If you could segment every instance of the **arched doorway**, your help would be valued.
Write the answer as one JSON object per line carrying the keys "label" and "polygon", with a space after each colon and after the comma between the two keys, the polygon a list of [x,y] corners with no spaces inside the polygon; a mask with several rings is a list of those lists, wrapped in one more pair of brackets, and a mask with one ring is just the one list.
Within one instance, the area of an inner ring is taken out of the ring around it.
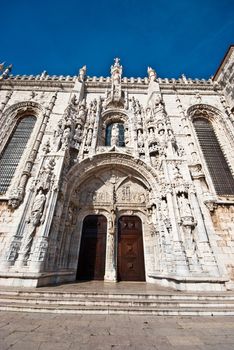
{"label": "arched doorway", "polygon": [[142,228],[142,224],[140,219],[136,216],[121,216],[118,221],[118,258],[117,265],[118,281],[145,281],[145,277],[144,254],[143,249]]}
{"label": "arched doorway", "polygon": [[102,215],[89,215],[84,218],[83,224],[82,233],[79,257],[77,273],[77,279],[82,280],[103,280],[105,273],[105,266],[106,244],[107,222],[106,218]]}

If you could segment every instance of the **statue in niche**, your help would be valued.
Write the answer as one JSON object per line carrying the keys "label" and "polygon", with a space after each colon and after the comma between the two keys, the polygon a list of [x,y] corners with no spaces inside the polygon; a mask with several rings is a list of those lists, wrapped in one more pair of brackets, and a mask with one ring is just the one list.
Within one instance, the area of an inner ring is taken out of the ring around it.
{"label": "statue in niche", "polygon": [[165,112],[165,108],[164,103],[160,95],[157,95],[155,99],[154,106],[154,112],[157,116],[157,118],[160,118],[164,116]]}
{"label": "statue in niche", "polygon": [[137,114],[136,116],[137,120],[136,118],[137,124],[137,128],[142,128],[143,124],[142,121],[141,114]]}
{"label": "statue in niche", "polygon": [[137,138],[138,140],[137,145],[138,143],[138,147],[142,148],[144,145],[144,141],[143,132],[140,130],[138,130]]}
{"label": "statue in niche", "polygon": [[63,147],[62,146],[63,150],[68,148],[71,140],[71,131],[70,127],[66,127],[63,133],[62,141]]}
{"label": "statue in niche", "polygon": [[155,135],[154,130],[155,129],[151,128],[149,130],[149,141],[153,141],[155,139]]}
{"label": "statue in niche", "polygon": [[169,231],[170,233],[171,227],[171,220],[170,220],[168,208],[166,199],[162,199],[161,202],[161,214],[163,222],[168,233]]}
{"label": "statue in niche", "polygon": [[182,183],[181,182],[183,183],[183,177],[181,173],[178,165],[176,165],[175,167],[174,165],[173,172],[173,176],[174,180],[178,183]]}
{"label": "statue in niche", "polygon": [[134,95],[131,100],[131,109],[135,112],[136,105],[136,101],[134,97]]}
{"label": "statue in niche", "polygon": [[93,132],[92,129],[89,129],[87,134],[86,145],[86,146],[90,146],[91,145]]}
{"label": "statue in niche", "polygon": [[95,122],[96,115],[97,109],[97,101],[95,98],[91,103],[90,101],[89,117],[90,125],[93,126]]}
{"label": "statue in niche", "polygon": [[199,160],[197,153],[195,151],[191,153],[191,155],[193,163],[197,163]]}
{"label": "statue in niche", "polygon": [[85,120],[86,116],[86,107],[85,100],[84,100],[80,103],[79,108],[77,120],[77,122],[83,124]]}
{"label": "statue in niche", "polygon": [[111,209],[111,213],[109,217],[109,234],[114,235],[115,231],[115,227],[116,217],[115,210],[113,209]]}
{"label": "statue in niche", "polygon": [[31,223],[32,223],[33,226],[38,226],[41,222],[41,220],[43,212],[46,199],[46,197],[41,188],[40,188],[34,200],[34,202],[31,211],[30,217],[28,222]]}
{"label": "statue in niche", "polygon": [[37,188],[40,188],[44,190],[48,190],[50,188],[51,184],[51,182],[53,174],[53,170],[55,166],[55,162],[54,158],[52,158],[48,160],[43,167],[40,173],[40,178],[39,183],[37,186]]}
{"label": "statue in niche", "polygon": [[28,227],[26,235],[25,240],[23,243],[22,251],[23,253],[23,260],[26,261],[29,259],[31,249],[34,237],[36,233],[36,228],[42,223],[42,219],[46,200],[46,197],[41,188],[40,188],[34,200],[34,202],[32,206],[31,211],[29,218],[27,222],[28,223]]}
{"label": "statue in niche", "polygon": [[173,137],[171,141],[172,142],[172,146],[176,154],[180,157],[182,157],[184,154],[184,148],[180,145],[178,143],[174,137]]}
{"label": "statue in niche", "polygon": [[189,202],[184,193],[180,196],[179,197],[179,206],[181,214],[181,217],[191,217],[192,215],[192,214]]}
{"label": "statue in niche", "polygon": [[59,120],[56,128],[54,132],[54,141],[53,139],[54,149],[56,151],[58,151],[60,148],[61,139],[63,134],[63,121],[61,120]]}
{"label": "statue in niche", "polygon": [[135,100],[135,114],[137,115],[141,114],[141,106],[139,102],[139,100]]}
{"label": "statue in niche", "polygon": [[79,124],[78,123],[76,130],[75,128],[75,132],[74,139],[76,143],[80,143],[82,140],[82,126]]}
{"label": "statue in niche", "polygon": [[74,94],[71,99],[71,106],[74,105],[72,106],[76,106],[78,103],[76,95]]}
{"label": "statue in niche", "polygon": [[118,124],[113,124],[111,132],[111,146],[116,145],[118,145],[119,141],[119,131]]}
{"label": "statue in niche", "polygon": [[161,143],[162,142],[165,140],[165,129],[162,127],[161,127],[158,132],[159,138]]}
{"label": "statue in niche", "polygon": [[149,122],[153,121],[152,112],[151,108],[149,107],[147,107],[145,112],[146,114],[146,118],[147,122]]}
{"label": "statue in niche", "polygon": [[161,214],[163,219],[166,219],[168,216],[168,210],[167,203],[165,199],[162,199],[161,204]]}

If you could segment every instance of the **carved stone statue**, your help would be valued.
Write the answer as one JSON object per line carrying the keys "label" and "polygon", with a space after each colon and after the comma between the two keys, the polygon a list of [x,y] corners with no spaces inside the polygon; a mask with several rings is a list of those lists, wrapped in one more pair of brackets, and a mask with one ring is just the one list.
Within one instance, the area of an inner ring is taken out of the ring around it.
{"label": "carved stone statue", "polygon": [[43,190],[47,190],[50,188],[51,184],[52,177],[53,175],[53,170],[55,165],[55,161],[52,157],[51,159],[49,159],[43,167],[40,173],[40,177],[39,184],[38,182],[37,188],[42,188]]}
{"label": "carved stone statue", "polygon": [[111,66],[111,75],[112,81],[114,85],[119,85],[121,83],[122,67],[119,62],[120,62],[120,60],[119,58],[115,58],[114,61],[115,62],[114,65]]}
{"label": "carved stone statue", "polygon": [[86,74],[86,65],[85,65],[80,69],[79,70],[79,79],[82,83],[83,82]]}
{"label": "carved stone statue", "polygon": [[152,111],[150,107],[147,107],[145,111],[146,119],[147,123],[149,123],[153,121]]}
{"label": "carved stone statue", "polygon": [[111,146],[116,145],[118,145],[119,141],[119,131],[118,124],[113,124],[111,132]]}
{"label": "carved stone statue", "polygon": [[91,145],[93,132],[92,129],[89,129],[87,135],[86,142],[86,146],[90,146]]}
{"label": "carved stone statue", "polygon": [[158,95],[155,97],[154,108],[154,112],[156,116],[157,120],[162,119],[163,119],[165,115],[166,116],[165,108],[164,103],[160,95]]}
{"label": "carved stone statue", "polygon": [[140,146],[140,148],[144,146],[144,139],[143,134],[141,130],[138,130],[138,136],[137,134],[138,141],[137,142],[139,148]]}
{"label": "carved stone statue", "polygon": [[86,114],[86,105],[84,99],[79,106],[78,116],[77,118],[77,122],[83,124],[85,122]]}
{"label": "carved stone statue", "polygon": [[186,198],[184,194],[183,194],[179,197],[179,201],[181,216],[184,217],[191,217],[192,215],[191,209],[189,203],[188,199]]}
{"label": "carved stone statue", "polygon": [[155,81],[157,76],[156,75],[156,71],[152,68],[150,67],[149,66],[147,70],[150,82],[151,82]]}
{"label": "carved stone statue", "polygon": [[63,133],[63,121],[61,120],[59,120],[56,128],[54,132],[53,145],[53,147],[54,151],[58,151],[60,148],[61,140]]}
{"label": "carved stone statue", "polygon": [[82,140],[82,126],[79,124],[78,123],[76,130],[75,128],[75,133],[74,138],[75,142],[80,143]]}
{"label": "carved stone statue", "polygon": [[37,226],[40,224],[42,215],[43,215],[44,205],[46,200],[46,196],[43,194],[42,189],[40,189],[37,194],[34,200],[34,202],[31,211],[29,222],[31,222],[33,226]]}
{"label": "carved stone statue", "polygon": [[68,148],[71,140],[71,130],[68,126],[67,129],[66,127],[63,133],[62,141],[63,145],[63,149],[64,149]]}
{"label": "carved stone statue", "polygon": [[111,213],[109,219],[109,234],[114,235],[115,231],[115,229],[116,215],[114,209],[111,209]]}

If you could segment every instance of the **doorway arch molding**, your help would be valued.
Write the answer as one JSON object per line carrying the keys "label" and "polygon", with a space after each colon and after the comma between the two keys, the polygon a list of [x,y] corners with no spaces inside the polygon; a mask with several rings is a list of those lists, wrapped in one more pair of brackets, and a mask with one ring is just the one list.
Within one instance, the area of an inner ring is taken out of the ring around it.
{"label": "doorway arch molding", "polygon": [[72,167],[68,173],[67,176],[66,202],[69,202],[72,194],[75,188],[79,187],[87,178],[93,176],[99,171],[103,169],[111,169],[115,170],[120,169],[128,169],[130,174],[131,174],[137,178],[144,184],[148,191],[152,191],[152,195],[159,192],[158,175],[154,168],[147,164],[143,161],[126,154],[115,152],[108,152],[110,153],[99,154],[91,158],[88,158],[77,164]]}

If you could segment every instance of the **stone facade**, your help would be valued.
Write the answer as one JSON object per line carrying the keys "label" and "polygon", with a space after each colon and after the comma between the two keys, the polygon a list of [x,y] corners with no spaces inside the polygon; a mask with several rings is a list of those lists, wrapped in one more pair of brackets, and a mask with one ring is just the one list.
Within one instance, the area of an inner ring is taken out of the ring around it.
{"label": "stone facade", "polygon": [[[233,87],[234,83],[234,45],[231,45],[227,52],[216,73],[215,74],[213,79],[215,83],[218,83],[218,87],[220,86],[222,89],[225,96],[223,103],[226,108],[230,107],[233,113],[234,107],[234,91]],[[225,106],[225,99],[226,97],[229,106]]]}
{"label": "stone facade", "polygon": [[[118,221],[121,216],[136,216],[141,218],[144,253],[145,277],[147,282],[173,287],[180,290],[225,290],[233,288],[234,268],[234,187],[232,194],[224,195],[217,194],[192,121],[198,117],[210,120],[229,168],[234,172],[234,118],[229,104],[233,106],[233,95],[226,86],[233,86],[227,73],[222,74],[222,84],[216,76],[214,80],[193,80],[182,76],[179,80],[158,78],[154,69],[148,67],[148,76],[144,78],[122,78],[123,69],[118,58],[114,60],[109,77],[88,77],[83,66],[76,77],[50,76],[45,72],[37,76],[10,76],[10,67],[3,69],[0,79],[0,153],[4,153],[13,132],[21,119],[30,115],[37,118],[33,130],[6,191],[0,197],[0,285],[38,286],[76,280],[83,221],[87,215],[104,215],[107,221],[105,270],[104,280],[114,282],[118,280],[117,271]],[[234,63],[233,51],[229,59],[229,71]]]}

